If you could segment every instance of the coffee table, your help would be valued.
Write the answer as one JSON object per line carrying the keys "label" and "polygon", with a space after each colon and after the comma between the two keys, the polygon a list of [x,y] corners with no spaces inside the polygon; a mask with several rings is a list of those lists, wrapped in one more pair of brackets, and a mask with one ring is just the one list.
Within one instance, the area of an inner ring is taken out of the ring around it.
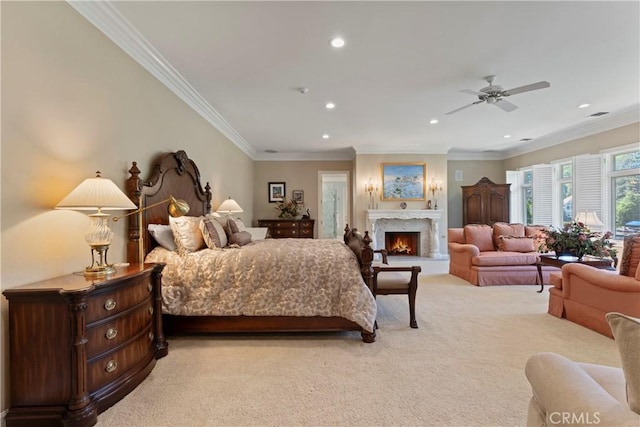
{"label": "coffee table", "polygon": [[592,267],[600,269],[615,270],[613,266],[614,260],[609,258],[599,258],[587,257],[580,259],[578,257],[570,256],[561,256],[557,257],[554,255],[539,255],[540,261],[536,264],[541,287],[537,292],[540,293],[543,291],[544,287],[542,268],[543,265],[561,268],[563,265],[571,263],[578,263],[588,265]]}

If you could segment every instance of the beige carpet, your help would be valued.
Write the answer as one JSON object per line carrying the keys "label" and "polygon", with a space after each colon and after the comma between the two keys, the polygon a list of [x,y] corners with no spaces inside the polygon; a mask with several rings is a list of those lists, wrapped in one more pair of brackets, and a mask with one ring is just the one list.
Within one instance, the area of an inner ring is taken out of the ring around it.
{"label": "beige carpet", "polygon": [[538,294],[533,286],[476,287],[446,274],[448,261],[424,261],[417,299],[418,330],[409,328],[406,296],[379,296],[378,301],[378,336],[375,344],[363,344],[358,333],[303,335],[217,336],[170,338],[169,356],[159,360],[151,375],[135,391],[98,417],[98,426],[524,426],[530,389],[522,368],[532,353],[547,351],[560,353],[574,360],[620,366],[618,354],[613,340],[565,320],[558,319],[547,314],[548,291]]}

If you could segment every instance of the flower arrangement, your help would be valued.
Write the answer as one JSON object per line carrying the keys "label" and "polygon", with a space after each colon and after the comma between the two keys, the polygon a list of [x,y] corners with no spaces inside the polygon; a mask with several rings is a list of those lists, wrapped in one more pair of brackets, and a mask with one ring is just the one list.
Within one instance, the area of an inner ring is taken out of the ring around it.
{"label": "flower arrangement", "polygon": [[298,216],[300,211],[300,207],[298,203],[294,200],[289,200],[285,197],[282,202],[277,205],[276,208],[279,212],[278,218],[294,218]]}
{"label": "flower arrangement", "polygon": [[562,229],[550,227],[546,230],[547,236],[544,245],[547,250],[553,250],[557,255],[569,253],[574,256],[581,258],[585,255],[589,255],[601,258],[608,257],[615,258],[617,252],[613,247],[613,243],[609,240],[612,236],[612,232],[607,232],[603,234],[598,232],[592,232],[583,223],[574,221],[565,225]]}

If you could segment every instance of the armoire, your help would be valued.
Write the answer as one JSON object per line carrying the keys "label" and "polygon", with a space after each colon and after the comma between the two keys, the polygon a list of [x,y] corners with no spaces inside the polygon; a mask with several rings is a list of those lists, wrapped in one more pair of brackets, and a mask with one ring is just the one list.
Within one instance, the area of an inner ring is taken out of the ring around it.
{"label": "armoire", "polygon": [[482,177],[475,185],[465,186],[461,186],[462,190],[463,212],[463,225],[470,224],[485,224],[492,225],[497,222],[509,222],[510,192],[510,184],[496,184],[486,177]]}

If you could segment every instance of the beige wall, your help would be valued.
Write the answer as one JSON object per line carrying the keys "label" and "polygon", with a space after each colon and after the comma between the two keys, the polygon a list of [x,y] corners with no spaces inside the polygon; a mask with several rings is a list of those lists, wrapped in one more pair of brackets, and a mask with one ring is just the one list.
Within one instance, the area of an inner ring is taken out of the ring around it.
{"label": "beige wall", "polygon": [[352,161],[255,161],[254,165],[253,194],[253,225],[257,226],[257,219],[274,219],[278,217],[275,203],[268,203],[268,182],[285,182],[286,196],[291,199],[292,190],[304,190],[304,208],[310,208],[311,218],[316,220],[314,236],[318,237],[318,208],[318,175],[320,171],[345,171],[352,175]]}
{"label": "beige wall", "polygon": [[[448,223],[450,228],[462,227],[462,190],[461,186],[472,185],[485,176],[495,183],[501,184],[506,182],[504,165],[503,167],[503,161],[487,161],[470,160],[466,161],[448,161],[448,171],[447,180],[449,189],[447,203],[449,207],[448,214]],[[462,171],[462,181],[455,181],[455,175],[456,171]]]}
{"label": "beige wall", "polygon": [[[359,230],[367,230],[366,217],[366,212],[368,205],[368,197],[364,190],[365,185],[370,178],[378,182],[380,186],[382,182],[381,169],[381,163],[405,163],[424,162],[426,166],[426,177],[428,182],[433,178],[442,181],[443,189],[438,201],[438,208],[443,211],[443,218],[439,227],[440,254],[447,254],[446,240],[448,207],[446,202],[448,190],[447,173],[447,164],[446,155],[430,154],[361,154],[356,156],[353,181],[354,187],[353,207],[354,217],[352,221]],[[378,209],[400,209],[399,202],[378,200]],[[407,209],[425,209],[427,201],[407,201]],[[427,198],[433,199],[430,193]]]}
{"label": "beige wall", "polygon": [[601,151],[630,144],[640,144],[640,121],[632,124],[570,141],[552,147],[513,157],[504,161],[504,166],[505,170],[516,170],[523,167],[546,163],[583,154],[596,154]]}
{"label": "beige wall", "polygon": [[[131,161],[137,161],[144,177],[150,170],[150,160],[156,153],[184,149],[191,158],[196,159],[204,181],[210,181],[214,194],[214,208],[230,193],[250,214],[244,218],[250,221],[253,208],[253,161],[64,2],[1,2],[2,80],[1,231],[1,285],[4,289],[81,270],[89,263],[90,253],[83,236],[88,226],[87,213],[52,210],[56,203],[84,179],[93,176],[98,169],[122,188]],[[2,410],[8,407],[7,326],[7,303],[2,299]],[[109,252],[110,263],[125,260],[125,224],[117,223],[113,227],[116,236]]]}

